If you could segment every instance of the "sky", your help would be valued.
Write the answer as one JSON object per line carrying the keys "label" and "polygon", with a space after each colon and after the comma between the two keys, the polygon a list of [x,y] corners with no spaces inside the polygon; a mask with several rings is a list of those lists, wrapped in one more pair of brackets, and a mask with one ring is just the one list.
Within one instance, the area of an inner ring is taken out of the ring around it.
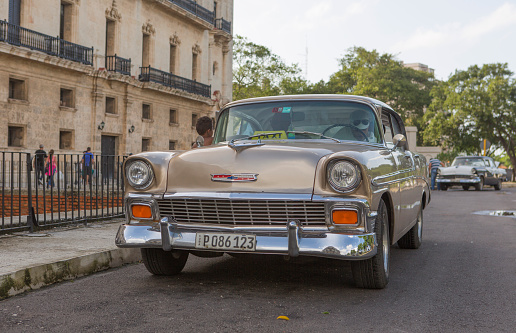
{"label": "sky", "polygon": [[436,0],[430,1],[402,0],[234,0],[233,34],[247,37],[249,41],[268,47],[273,53],[278,55],[288,64],[297,63],[302,69],[305,76],[310,82],[327,81],[331,74],[339,70],[338,60],[344,56],[349,48],[358,46],[384,53],[392,54],[405,63],[422,63],[435,70],[436,79],[445,80],[457,70],[466,70],[469,66],[493,63],[508,63],[510,71],[516,72],[516,0]]}

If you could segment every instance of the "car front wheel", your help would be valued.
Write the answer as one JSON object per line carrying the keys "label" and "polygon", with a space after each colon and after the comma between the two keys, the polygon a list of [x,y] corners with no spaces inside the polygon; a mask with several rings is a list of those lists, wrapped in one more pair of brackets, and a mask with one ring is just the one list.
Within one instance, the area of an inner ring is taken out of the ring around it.
{"label": "car front wheel", "polygon": [[469,190],[469,186],[467,185],[463,185],[462,187],[464,191],[468,191]]}
{"label": "car front wheel", "polygon": [[500,179],[499,178],[497,184],[494,185],[494,189],[498,191],[502,189],[502,180]]}
{"label": "car front wheel", "polygon": [[372,289],[381,289],[385,288],[389,279],[390,245],[389,224],[389,216],[385,202],[381,199],[378,211],[378,213],[374,229],[377,239],[377,254],[373,257],[369,259],[351,262],[351,266],[354,280],[358,287]]}
{"label": "car front wheel", "polygon": [[165,275],[167,276],[179,274],[185,266],[189,253],[185,251],[178,250],[166,251],[156,248],[141,248],[142,260],[147,270],[154,275]]}

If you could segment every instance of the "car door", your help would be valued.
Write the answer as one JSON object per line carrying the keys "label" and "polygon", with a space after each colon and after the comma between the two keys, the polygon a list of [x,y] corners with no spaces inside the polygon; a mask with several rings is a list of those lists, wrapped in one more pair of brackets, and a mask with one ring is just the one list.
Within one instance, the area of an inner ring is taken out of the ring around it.
{"label": "car door", "polygon": [[[412,153],[408,148],[408,144],[394,149],[391,153],[396,163],[397,169],[397,178],[399,186],[399,203],[394,207],[397,213],[398,218],[396,222],[393,235],[394,240],[404,234],[412,225],[418,215],[421,204],[421,193],[416,178],[416,160],[420,156]],[[405,128],[401,119],[397,114],[387,109],[382,110],[382,122],[386,127],[389,126],[393,136],[397,134],[402,134],[406,136]]]}

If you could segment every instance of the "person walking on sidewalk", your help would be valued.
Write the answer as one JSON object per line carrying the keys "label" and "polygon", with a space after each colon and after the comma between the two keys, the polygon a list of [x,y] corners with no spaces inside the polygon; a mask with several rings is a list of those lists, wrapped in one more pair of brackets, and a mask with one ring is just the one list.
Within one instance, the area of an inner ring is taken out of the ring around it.
{"label": "person walking on sidewalk", "polygon": [[[434,190],[435,190],[435,186],[437,171],[440,166],[444,166],[444,163],[440,161],[440,160],[436,158],[433,158],[429,160],[429,171],[431,178],[431,189]],[[438,190],[440,190],[440,184],[438,184],[437,187]]]}
{"label": "person walking on sidewalk", "polygon": [[47,158],[47,154],[45,150],[43,150],[44,148],[43,144],[39,144],[39,149],[35,151],[35,156],[33,160],[33,168],[35,169],[36,177],[37,181],[39,185],[43,185],[43,183],[45,172],[45,159]]}
{"label": "person walking on sidewalk", "polygon": [[47,177],[47,188],[52,188],[55,186],[53,178],[57,168],[57,161],[55,156],[54,155],[54,150],[50,148],[49,154],[46,160],[45,167],[45,174]]}
{"label": "person walking on sidewalk", "polygon": [[84,153],[82,159],[83,171],[85,175],[85,178],[86,184],[91,184],[90,179],[90,178],[92,174],[92,169],[94,161],[94,156],[91,152],[91,147],[87,147],[87,149]]}

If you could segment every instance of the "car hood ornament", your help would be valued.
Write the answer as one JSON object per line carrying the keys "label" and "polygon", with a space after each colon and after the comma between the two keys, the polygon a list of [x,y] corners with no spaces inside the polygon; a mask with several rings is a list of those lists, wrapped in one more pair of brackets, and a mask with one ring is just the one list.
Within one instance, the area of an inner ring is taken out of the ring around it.
{"label": "car hood ornament", "polygon": [[211,174],[211,181],[230,182],[243,182],[256,181],[257,179],[258,174],[244,173],[237,173],[233,174]]}

